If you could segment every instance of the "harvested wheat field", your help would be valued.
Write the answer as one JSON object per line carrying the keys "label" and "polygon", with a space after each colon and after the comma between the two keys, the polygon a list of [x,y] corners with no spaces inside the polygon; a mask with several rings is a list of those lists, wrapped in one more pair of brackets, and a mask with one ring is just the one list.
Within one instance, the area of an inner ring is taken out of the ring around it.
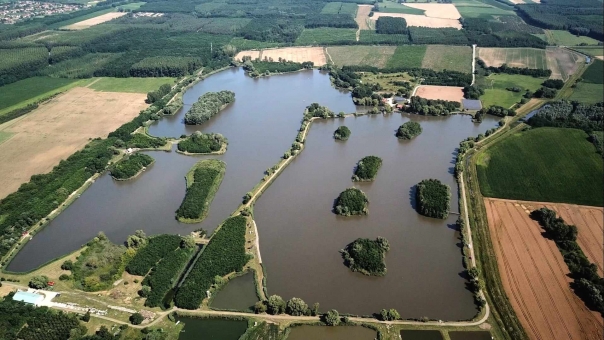
{"label": "harvested wheat field", "polygon": [[[522,202],[507,200],[485,198],[489,227],[503,286],[520,321],[531,339],[583,339],[590,340],[602,339],[604,322],[599,313],[590,311],[570,288],[571,279],[567,275],[569,271],[555,243],[542,236],[542,229],[537,222],[528,217],[531,210],[542,207],[543,203],[533,202]],[[579,234],[587,234],[589,230],[602,230],[602,225],[596,228],[594,222],[588,222],[587,226],[578,224]],[[544,203],[551,206],[568,206],[578,212],[583,208],[592,209],[588,207]],[[578,240],[583,248],[584,243]],[[600,215],[603,210],[599,207]]]}
{"label": "harvested wheat field", "polygon": [[420,9],[425,11],[424,14],[425,16],[433,18],[454,19],[459,19],[461,16],[459,12],[454,4],[450,4],[416,3],[405,3],[405,6]]}
{"label": "harvested wheat field", "polygon": [[245,51],[242,51],[238,53],[235,57],[235,59],[241,61],[243,57],[249,56],[253,60],[260,58],[260,51],[258,50],[249,50]]}
{"label": "harvested wheat field", "polygon": [[114,19],[123,16],[127,14],[126,12],[111,12],[96,17],[79,22],[66,26],[62,27],[63,29],[74,30],[82,30]]}
{"label": "harvested wheat field", "polygon": [[289,61],[300,62],[298,63],[309,61],[313,62],[315,66],[321,66],[326,64],[326,59],[325,52],[323,47],[290,47],[286,48],[268,49],[258,51],[243,51],[238,53],[237,57],[251,55],[254,60],[253,52],[259,53],[258,56],[261,60],[273,58],[271,59],[278,62],[279,58]]}
{"label": "harvested wheat field", "polygon": [[433,28],[445,28],[450,27],[455,28],[459,30],[462,29],[462,25],[458,19],[452,19],[434,18],[428,17],[424,15],[419,15],[399,13],[391,13],[375,12],[371,18],[374,22],[380,17],[396,17],[405,18],[408,26],[413,26]]}
{"label": "harvested wheat field", "polygon": [[4,198],[9,194],[17,190],[21,184],[27,182],[32,175],[48,172],[63,159],[80,149],[88,142],[89,138],[106,137],[109,133],[138,115],[141,110],[147,107],[145,103],[146,94],[105,92],[97,92],[88,88],[77,87],[57,97],[20,119],[15,119],[0,126],[0,131],[14,134],[11,138],[0,145],[0,159],[12,161],[0,163],[0,198]]}
{"label": "harvested wheat field", "polygon": [[436,99],[454,101],[461,102],[463,98],[463,87],[442,86],[428,85],[423,85],[418,87],[416,93],[415,91],[415,96],[421,97],[427,99]]}
{"label": "harvested wheat field", "polygon": [[556,47],[548,47],[546,50],[546,55],[548,68],[552,70],[552,74],[550,78],[555,79],[561,79],[564,81],[568,80],[570,76],[576,73],[579,67],[585,63],[585,57],[578,53],[564,48]]}
{"label": "harvested wheat field", "polygon": [[492,67],[490,66],[498,67],[504,64],[506,64],[511,67],[541,69],[545,69],[548,67],[546,59],[545,50],[533,48],[478,48],[478,57],[483,60],[487,66]]}
{"label": "harvested wheat field", "polygon": [[355,21],[356,21],[358,25],[360,30],[368,30],[372,28],[368,26],[369,13],[372,11],[373,7],[372,5],[358,5],[357,15],[356,16]]}

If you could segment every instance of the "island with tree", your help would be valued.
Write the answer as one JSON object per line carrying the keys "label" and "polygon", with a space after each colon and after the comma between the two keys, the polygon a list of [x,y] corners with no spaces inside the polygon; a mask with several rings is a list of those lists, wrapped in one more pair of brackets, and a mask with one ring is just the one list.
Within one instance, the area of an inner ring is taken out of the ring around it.
{"label": "island with tree", "polygon": [[178,144],[178,152],[189,154],[198,154],[221,153],[226,150],[227,140],[222,134],[216,133],[204,133],[197,131],[182,140]]}
{"label": "island with tree", "polygon": [[345,141],[346,140],[350,137],[351,133],[350,129],[348,127],[344,126],[339,126],[334,132],[334,139]]}
{"label": "island with tree", "polygon": [[382,164],[382,158],[375,156],[366,156],[358,162],[354,174],[351,179],[356,182],[365,181],[373,181],[377,175],[377,173],[380,168]]}
{"label": "island with tree", "polygon": [[396,137],[400,139],[407,140],[409,140],[421,134],[422,132],[422,128],[420,124],[416,122],[410,121],[401,125],[398,129],[396,133]]}
{"label": "island with tree", "polygon": [[426,179],[418,183],[416,192],[417,208],[418,212],[423,215],[429,217],[444,219],[448,218],[451,195],[450,187],[442,183],[436,179]]}
{"label": "island with tree", "polygon": [[110,167],[110,172],[112,177],[116,180],[128,180],[133,178],[140,174],[145,168],[154,162],[154,160],[151,156],[144,154],[138,154],[127,156]]}
{"label": "island with tree", "polygon": [[210,205],[223,179],[226,169],[226,163],[220,160],[212,159],[206,159],[198,162],[193,167],[186,175],[187,187],[185,198],[176,212],[176,216],[179,221],[185,223],[199,223],[207,216]]}
{"label": "island with tree", "polygon": [[233,91],[226,91],[214,92],[209,92],[199,97],[198,101],[192,105],[191,109],[185,114],[184,122],[188,125],[200,125],[207,121],[235,100],[235,95]]}
{"label": "island with tree", "polygon": [[383,276],[386,274],[385,253],[389,251],[390,247],[388,242],[385,238],[379,237],[375,240],[364,238],[359,238],[346,246],[345,248],[340,251],[344,260],[344,264],[354,272],[359,272],[365,275],[372,276]]}
{"label": "island with tree", "polygon": [[368,212],[368,201],[367,197],[364,192],[356,188],[349,188],[342,192],[341,192],[335,203],[334,210],[336,214],[344,216],[359,215],[366,215]]}

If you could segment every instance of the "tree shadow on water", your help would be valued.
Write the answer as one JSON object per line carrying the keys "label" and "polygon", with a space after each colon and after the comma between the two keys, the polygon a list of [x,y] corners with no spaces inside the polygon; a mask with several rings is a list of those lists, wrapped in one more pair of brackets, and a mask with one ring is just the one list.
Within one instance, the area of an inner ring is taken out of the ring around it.
{"label": "tree shadow on water", "polygon": [[409,195],[410,203],[413,209],[416,210],[417,210],[417,202],[416,198],[417,186],[415,185],[411,187],[409,191]]}

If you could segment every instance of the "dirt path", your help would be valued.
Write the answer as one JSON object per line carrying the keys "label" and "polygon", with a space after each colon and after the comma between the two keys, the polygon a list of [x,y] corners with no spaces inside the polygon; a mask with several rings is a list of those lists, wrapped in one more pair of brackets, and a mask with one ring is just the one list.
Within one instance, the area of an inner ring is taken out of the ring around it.
{"label": "dirt path", "polygon": [[476,52],[476,44],[473,44],[472,47],[472,81],[471,86],[473,86],[475,82],[475,70]]}
{"label": "dirt path", "polygon": [[258,260],[259,264],[262,264],[262,262],[259,244],[259,235],[257,227],[255,220],[252,219],[253,227],[254,225],[255,241],[255,245],[257,252],[258,256]]}

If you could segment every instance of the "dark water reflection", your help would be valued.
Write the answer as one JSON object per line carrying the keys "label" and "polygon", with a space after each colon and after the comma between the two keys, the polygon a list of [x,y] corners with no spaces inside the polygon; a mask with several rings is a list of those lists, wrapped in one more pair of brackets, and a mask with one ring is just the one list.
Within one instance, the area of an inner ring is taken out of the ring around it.
{"label": "dark water reflection", "polygon": [[377,332],[368,328],[357,326],[339,326],[335,327],[321,326],[297,326],[292,328],[286,340],[307,340],[311,339],[316,340],[374,340],[377,336]]}

